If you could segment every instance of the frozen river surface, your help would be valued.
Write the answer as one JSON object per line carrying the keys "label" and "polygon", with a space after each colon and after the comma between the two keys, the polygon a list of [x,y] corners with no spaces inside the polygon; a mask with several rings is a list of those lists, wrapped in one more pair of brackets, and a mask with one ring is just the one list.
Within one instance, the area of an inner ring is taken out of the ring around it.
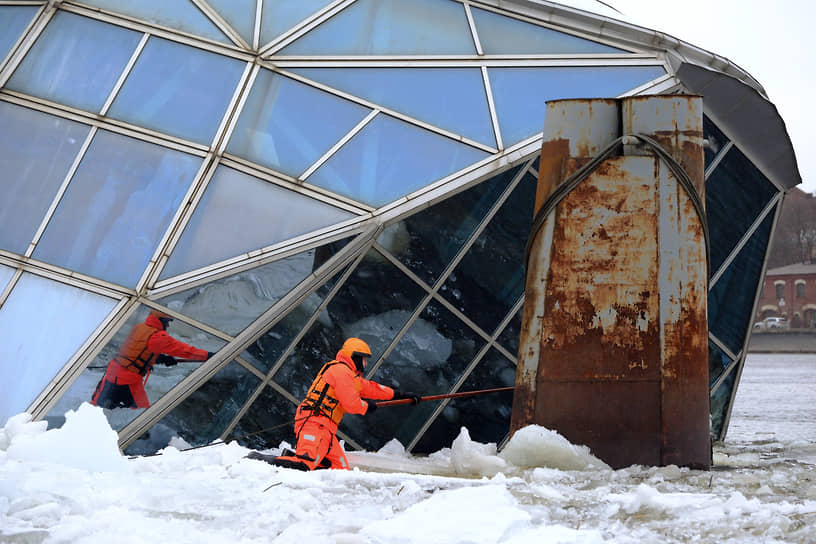
{"label": "frozen river surface", "polygon": [[356,470],[301,473],[242,458],[249,451],[233,443],[186,451],[181,441],[158,456],[129,459],[121,455],[102,411],[86,404],[69,414],[63,428],[49,431],[23,414],[13,417],[0,432],[0,543],[291,543],[320,542],[344,544],[541,543],[816,543],[816,355],[751,355],[746,364],[725,444],[715,447],[713,471],[637,466],[612,471],[582,446],[570,444],[553,431],[533,426],[520,430],[500,454],[494,446],[472,442],[466,430],[447,448],[427,457],[412,457],[395,441],[376,453],[350,454]]}

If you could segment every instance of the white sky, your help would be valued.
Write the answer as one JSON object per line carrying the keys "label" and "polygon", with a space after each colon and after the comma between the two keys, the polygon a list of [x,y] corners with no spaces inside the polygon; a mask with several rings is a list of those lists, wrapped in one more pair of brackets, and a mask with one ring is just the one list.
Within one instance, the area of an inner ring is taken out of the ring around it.
{"label": "white sky", "polygon": [[816,3],[811,0],[780,0],[773,2],[754,0],[689,0],[669,2],[664,0],[603,0],[626,16],[617,18],[645,27],[665,32],[679,39],[725,57],[749,73],[762,85],[782,116],[793,144],[802,180],[799,189],[812,193],[816,192],[816,154],[810,129],[816,129],[816,108],[811,104],[816,80],[814,74],[813,17],[816,13]]}

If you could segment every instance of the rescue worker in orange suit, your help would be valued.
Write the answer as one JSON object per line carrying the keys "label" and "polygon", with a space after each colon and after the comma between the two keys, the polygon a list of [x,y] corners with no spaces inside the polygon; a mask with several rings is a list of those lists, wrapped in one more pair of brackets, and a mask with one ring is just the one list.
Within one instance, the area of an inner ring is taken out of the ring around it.
{"label": "rescue worker in orange suit", "polygon": [[172,320],[170,316],[157,310],[151,310],[144,322],[135,326],[107,367],[106,372],[96,388],[91,403],[104,408],[148,408],[150,404],[144,386],[154,365],[159,363],[169,367],[177,364],[176,357],[194,361],[206,361],[214,354],[174,339],[165,331]]}
{"label": "rescue worker in orange suit", "polygon": [[303,470],[312,470],[325,468],[346,469],[350,468],[344,451],[336,436],[339,424],[345,413],[365,415],[373,412],[377,407],[373,400],[410,399],[416,404],[420,401],[420,397],[412,393],[402,393],[391,388],[363,378],[362,374],[371,355],[371,350],[365,342],[357,338],[348,338],[333,361],[326,363],[318,373],[305,398],[299,406],[295,415],[295,431],[297,442],[295,454],[274,458],[273,464]]}

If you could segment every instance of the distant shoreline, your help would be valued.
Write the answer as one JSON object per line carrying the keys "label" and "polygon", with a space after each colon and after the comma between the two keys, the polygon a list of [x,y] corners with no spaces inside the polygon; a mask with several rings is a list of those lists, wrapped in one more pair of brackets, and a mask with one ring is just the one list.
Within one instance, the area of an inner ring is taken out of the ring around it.
{"label": "distant shoreline", "polygon": [[803,329],[795,330],[777,331],[752,331],[750,342],[748,348],[748,353],[816,353],[816,330]]}

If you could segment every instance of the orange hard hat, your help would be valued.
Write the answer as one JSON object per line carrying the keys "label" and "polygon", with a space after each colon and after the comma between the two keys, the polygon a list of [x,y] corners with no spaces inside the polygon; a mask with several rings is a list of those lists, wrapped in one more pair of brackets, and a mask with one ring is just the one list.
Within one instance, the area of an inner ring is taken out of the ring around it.
{"label": "orange hard hat", "polygon": [[159,310],[154,309],[150,309],[149,316],[152,316],[161,319],[174,319],[173,317]]}
{"label": "orange hard hat", "polygon": [[360,339],[351,337],[347,339],[342,346],[341,351],[350,357],[356,354],[362,355],[365,357],[371,357],[372,353],[367,343]]}

